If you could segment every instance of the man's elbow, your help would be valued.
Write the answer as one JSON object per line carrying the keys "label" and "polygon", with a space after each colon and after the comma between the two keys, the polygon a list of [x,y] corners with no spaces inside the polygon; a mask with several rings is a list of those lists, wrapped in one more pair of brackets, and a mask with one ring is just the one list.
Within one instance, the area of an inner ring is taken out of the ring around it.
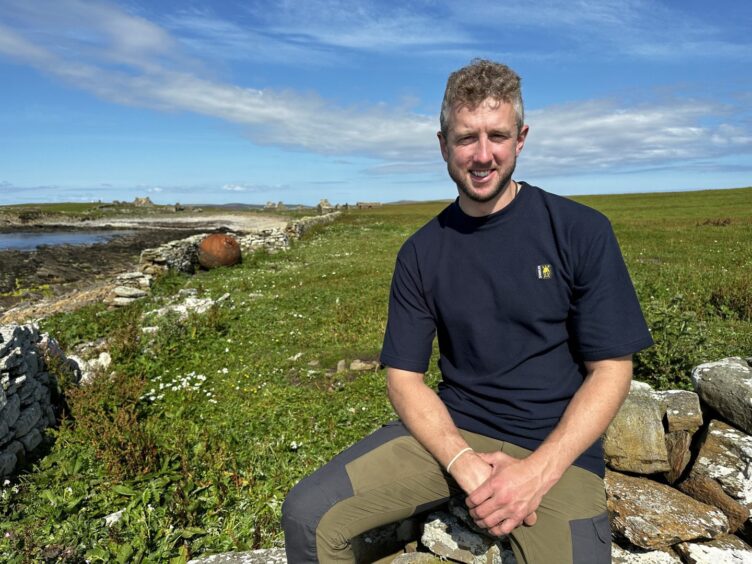
{"label": "man's elbow", "polygon": [[388,397],[393,404],[408,393],[410,388],[423,383],[423,374],[387,367],[387,373],[386,384]]}

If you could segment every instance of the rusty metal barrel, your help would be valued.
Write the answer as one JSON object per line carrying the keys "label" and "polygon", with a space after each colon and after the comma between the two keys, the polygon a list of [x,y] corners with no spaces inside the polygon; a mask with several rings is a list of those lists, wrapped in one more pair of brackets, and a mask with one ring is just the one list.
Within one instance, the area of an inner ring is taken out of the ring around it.
{"label": "rusty metal barrel", "polygon": [[233,237],[229,235],[219,233],[215,233],[208,236],[201,241],[198,248],[198,257],[199,263],[203,268],[210,269],[222,266],[231,266],[240,262],[241,258],[241,250],[238,241]]}

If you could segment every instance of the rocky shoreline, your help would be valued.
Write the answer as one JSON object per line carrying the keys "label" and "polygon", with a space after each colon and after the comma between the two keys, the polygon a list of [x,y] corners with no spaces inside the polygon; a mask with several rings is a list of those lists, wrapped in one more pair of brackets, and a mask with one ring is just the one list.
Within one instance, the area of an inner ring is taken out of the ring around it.
{"label": "rocky shoreline", "polygon": [[62,218],[31,222],[4,220],[0,226],[1,232],[28,231],[47,232],[81,230],[86,231],[107,229],[132,231],[104,242],[86,245],[66,245],[42,246],[33,251],[0,250],[0,322],[6,323],[41,317],[47,311],[55,311],[57,302],[69,300],[78,305],[80,296],[97,299],[109,291],[108,284],[118,274],[132,269],[137,265],[140,254],[144,249],[158,247],[166,243],[200,233],[230,231],[249,233],[265,228],[285,226],[288,218],[255,214],[227,213],[229,214],[161,215],[81,221]]}

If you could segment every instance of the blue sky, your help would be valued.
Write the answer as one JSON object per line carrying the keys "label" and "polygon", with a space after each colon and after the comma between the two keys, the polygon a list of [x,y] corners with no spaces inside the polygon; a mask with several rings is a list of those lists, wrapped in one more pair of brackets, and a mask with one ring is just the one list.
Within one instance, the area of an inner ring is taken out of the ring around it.
{"label": "blue sky", "polygon": [[744,1],[559,0],[499,2],[468,0],[375,1],[271,0],[225,1],[155,0],[0,0],[0,203],[109,200],[149,196],[158,203],[283,202],[313,204],[323,197],[335,202],[452,198],[456,192],[437,149],[438,112],[447,75],[477,56],[507,63],[521,75],[530,131],[515,177],[564,195],[749,186],[752,180],[752,3]]}

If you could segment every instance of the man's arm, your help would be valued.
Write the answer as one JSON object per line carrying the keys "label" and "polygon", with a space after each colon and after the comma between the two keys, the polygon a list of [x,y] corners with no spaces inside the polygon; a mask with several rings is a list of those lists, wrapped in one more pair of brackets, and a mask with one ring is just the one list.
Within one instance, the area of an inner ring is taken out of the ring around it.
{"label": "man's arm", "polygon": [[[444,404],[433,390],[424,384],[424,374],[387,367],[387,384],[389,398],[395,410],[410,432],[422,446],[428,450],[444,468],[459,452],[469,446],[457,430]],[[490,477],[492,466],[473,451],[468,451],[455,460],[451,468],[451,474],[460,487],[468,494],[474,491]]]}
{"label": "man's arm", "polygon": [[468,496],[467,502],[471,515],[478,525],[497,535],[507,534],[522,523],[524,518],[536,510],[542,498],[561,477],[565,470],[604,432],[622,404],[628,393],[632,374],[631,356],[590,362],[586,362],[587,376],[565,411],[559,423],[542,444],[527,458],[518,460],[502,453],[479,455],[494,467],[491,477]]}

